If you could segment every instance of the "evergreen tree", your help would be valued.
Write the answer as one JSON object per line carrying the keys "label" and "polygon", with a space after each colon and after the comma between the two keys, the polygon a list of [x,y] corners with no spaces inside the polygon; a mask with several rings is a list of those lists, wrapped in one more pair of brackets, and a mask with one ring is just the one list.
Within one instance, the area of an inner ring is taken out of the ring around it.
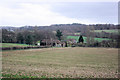
{"label": "evergreen tree", "polygon": [[83,44],[84,40],[82,35],[81,34],[78,41],[78,43],[82,42]]}
{"label": "evergreen tree", "polygon": [[57,30],[56,36],[57,36],[60,41],[62,36],[63,36],[61,31],[59,30]]}

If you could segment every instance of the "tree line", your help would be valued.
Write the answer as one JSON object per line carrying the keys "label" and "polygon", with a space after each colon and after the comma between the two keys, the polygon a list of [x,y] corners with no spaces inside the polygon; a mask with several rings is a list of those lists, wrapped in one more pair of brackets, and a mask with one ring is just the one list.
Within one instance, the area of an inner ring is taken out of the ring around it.
{"label": "tree line", "polygon": [[5,29],[2,29],[2,42],[5,43],[16,43],[27,44],[31,44],[29,45],[34,44],[38,41],[45,39],[52,39],[50,38],[55,39],[56,39],[56,35],[52,32],[50,31],[46,31],[38,30],[40,31],[36,30],[31,31],[27,30],[19,31],[13,32],[15,31],[9,31]]}
{"label": "tree line", "polygon": [[[40,41],[44,39],[57,39],[61,41],[62,40],[68,40],[64,37],[65,35],[62,30],[58,30],[55,32],[54,32],[50,30],[39,30],[35,29],[31,30],[21,30],[11,31],[4,29],[0,30],[2,31],[2,37],[1,42],[6,43],[15,43],[26,44],[33,45],[31,44],[36,44],[37,41]],[[86,33],[84,34],[81,32],[78,42],[77,46],[78,45],[80,44],[78,43],[81,43],[80,46],[94,46],[92,47],[97,46],[101,47],[100,46],[104,47],[108,46],[106,47],[118,47],[117,42],[118,44],[119,39],[118,41],[118,36],[111,35],[111,39],[110,41],[106,41],[98,42],[93,39],[96,37],[96,33],[94,31],[94,27],[86,27],[84,32]],[[83,35],[84,36],[88,37],[86,39],[86,41],[88,43],[84,43]]]}

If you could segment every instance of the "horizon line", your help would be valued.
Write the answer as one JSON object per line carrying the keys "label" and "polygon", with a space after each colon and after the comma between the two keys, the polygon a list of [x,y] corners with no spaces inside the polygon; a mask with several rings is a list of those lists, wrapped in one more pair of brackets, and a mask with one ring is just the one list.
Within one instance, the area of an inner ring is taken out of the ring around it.
{"label": "horizon line", "polygon": [[19,27],[32,26],[47,26],[60,25],[65,25],[72,24],[70,25],[75,24],[88,25],[100,25],[98,24],[103,25],[120,25],[117,23],[118,24],[112,23],[102,23],[90,24],[77,23],[70,23],[66,24],[62,23],[64,24],[56,24],[44,25],[27,25],[19,26],[7,25],[0,25],[0,27]]}

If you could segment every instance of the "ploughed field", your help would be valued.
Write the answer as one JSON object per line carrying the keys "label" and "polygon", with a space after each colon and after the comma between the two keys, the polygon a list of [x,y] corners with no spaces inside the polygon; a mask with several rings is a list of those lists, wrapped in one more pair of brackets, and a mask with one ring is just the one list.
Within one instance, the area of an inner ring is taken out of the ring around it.
{"label": "ploughed field", "polygon": [[69,47],[67,48],[51,48],[35,49],[19,50],[3,51],[2,54],[2,75],[3,77],[20,78],[60,78],[117,78],[118,70],[118,49],[110,48],[89,48],[75,47],[73,48]]}

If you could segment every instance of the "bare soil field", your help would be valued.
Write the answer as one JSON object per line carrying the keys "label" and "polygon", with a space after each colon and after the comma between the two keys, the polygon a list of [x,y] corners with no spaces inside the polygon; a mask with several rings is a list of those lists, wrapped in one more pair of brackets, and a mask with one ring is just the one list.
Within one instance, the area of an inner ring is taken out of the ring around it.
{"label": "bare soil field", "polygon": [[3,77],[20,78],[117,78],[118,74],[118,49],[112,48],[89,48],[75,47],[73,48],[70,47],[66,48],[49,48],[37,49],[19,50],[3,51],[2,54],[2,75]]}

